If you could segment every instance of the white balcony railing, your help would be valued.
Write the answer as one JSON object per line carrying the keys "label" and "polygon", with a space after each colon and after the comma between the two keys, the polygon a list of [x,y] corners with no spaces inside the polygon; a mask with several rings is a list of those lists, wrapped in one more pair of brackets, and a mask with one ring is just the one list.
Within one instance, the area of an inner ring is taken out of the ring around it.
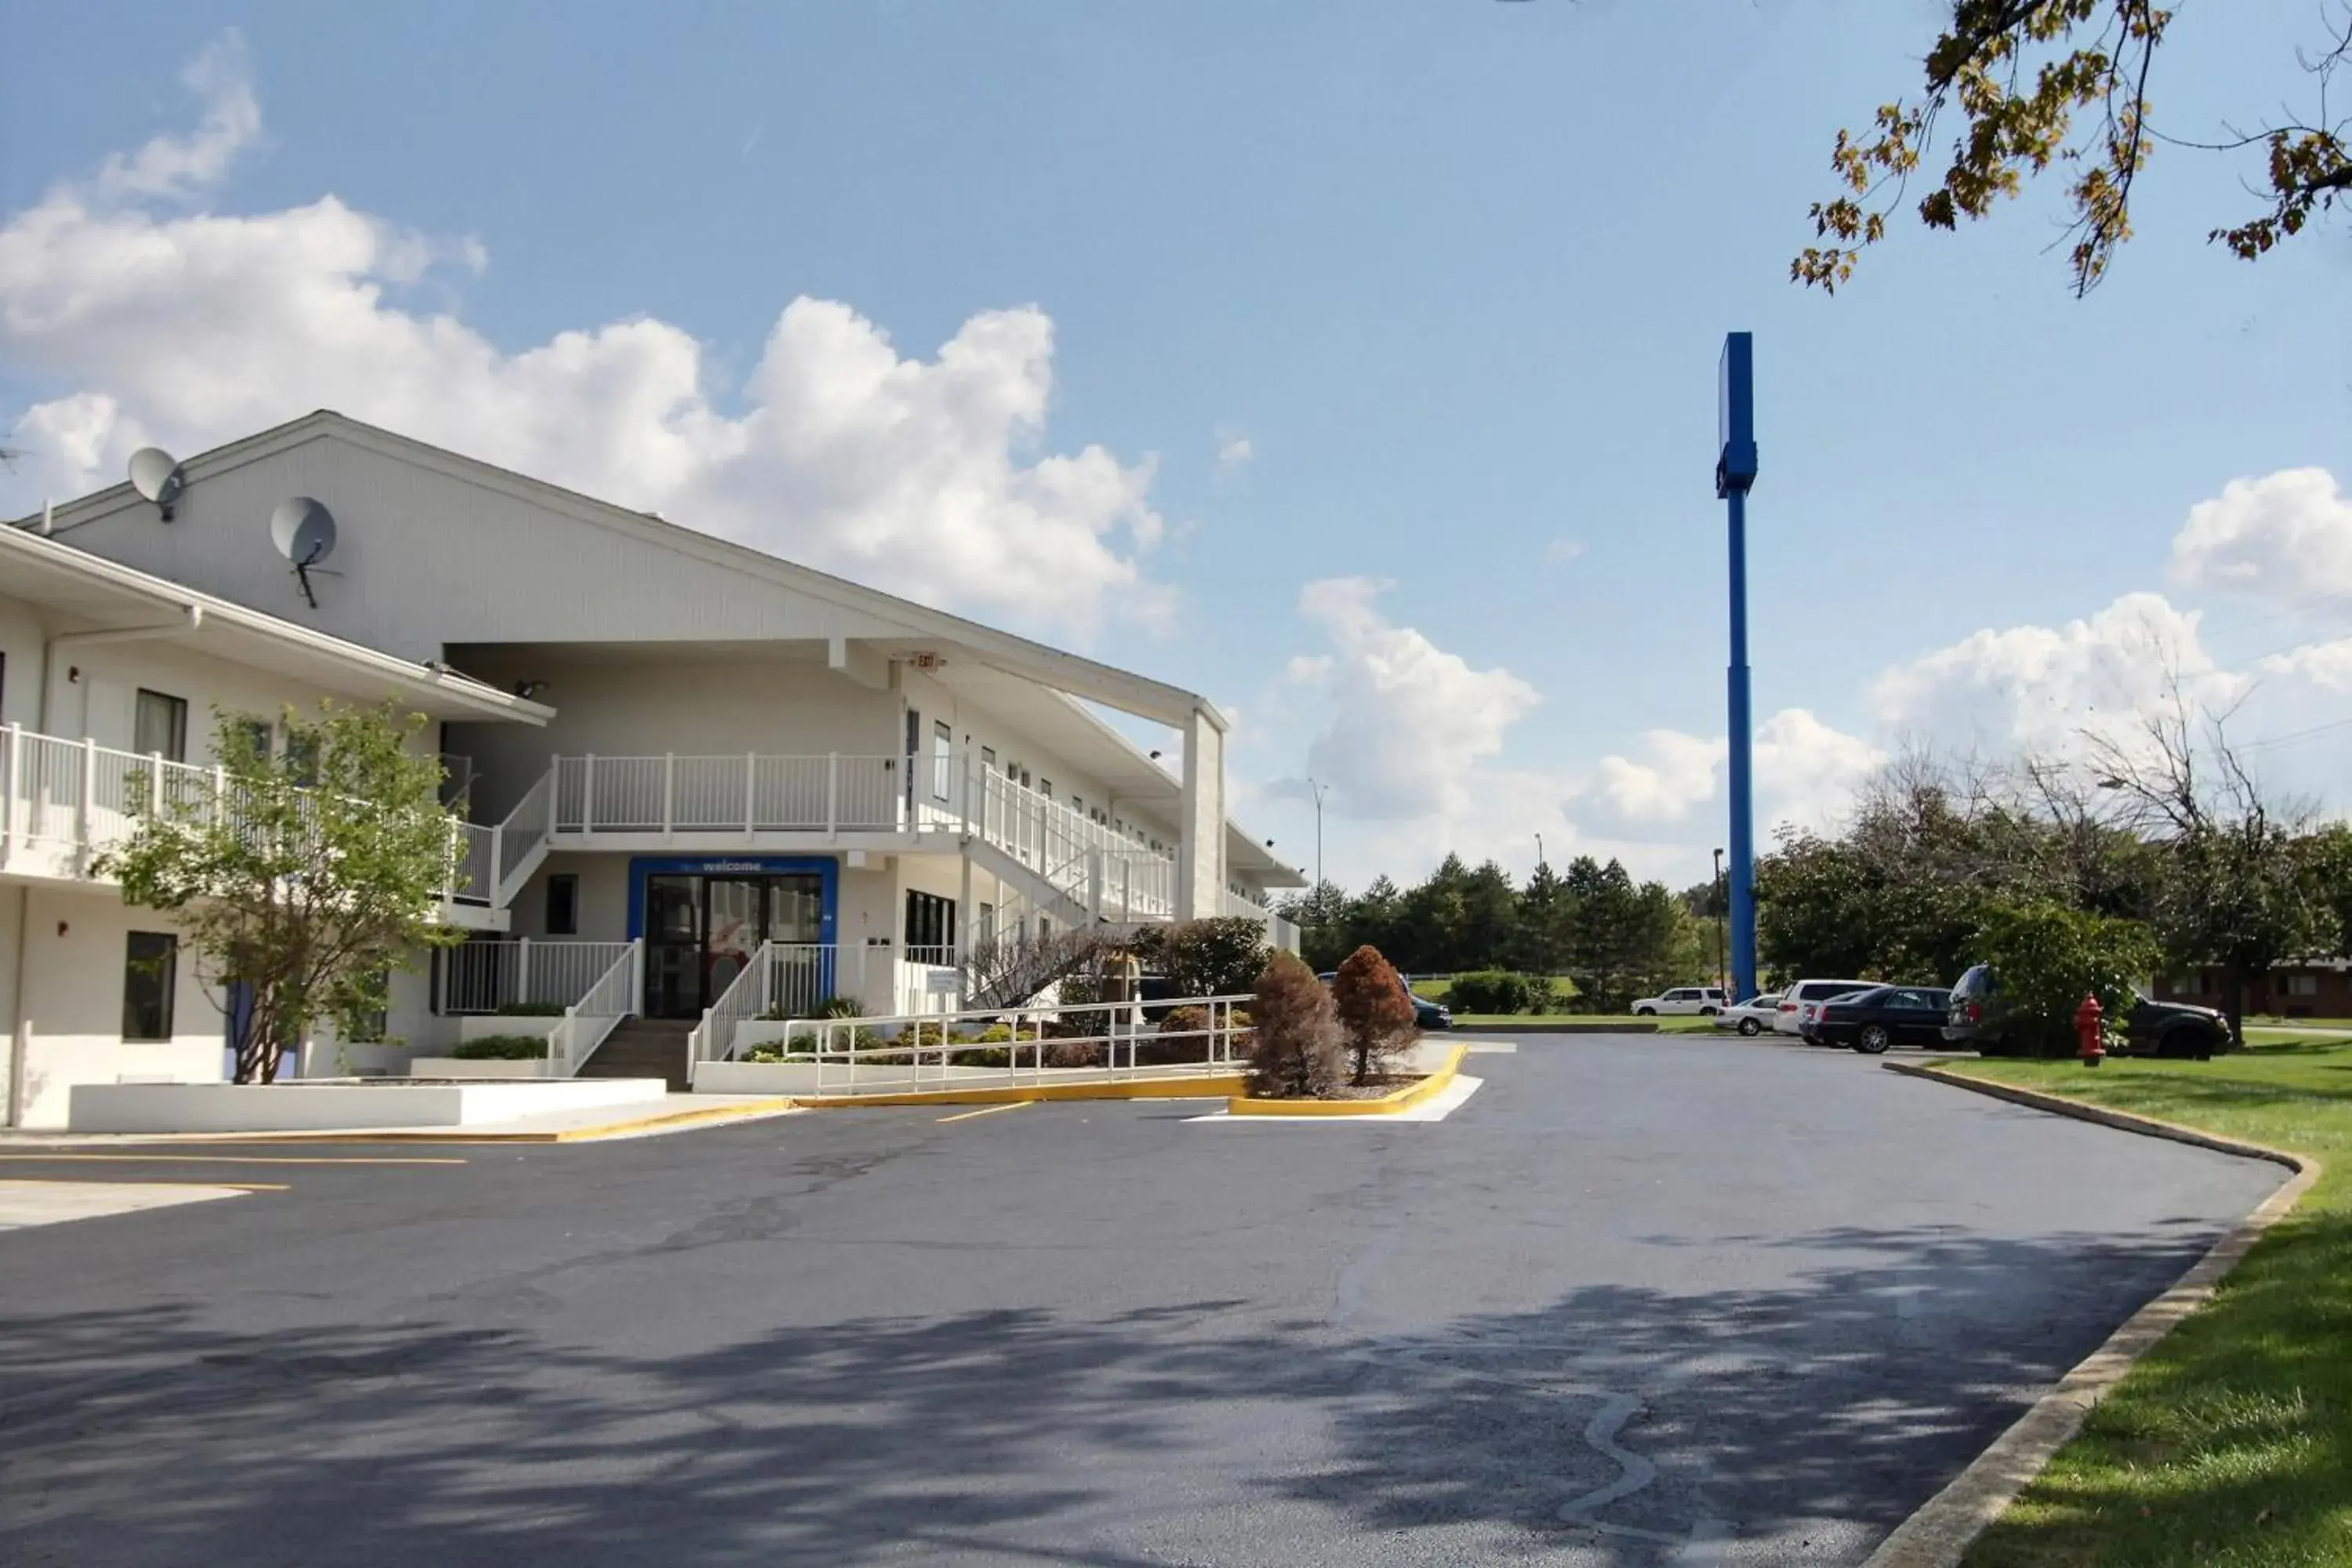
{"label": "white balcony railing", "polygon": [[781,756],[738,754],[719,756],[558,756],[553,763],[553,830],[556,834],[824,832],[901,830],[907,819],[896,758],[845,755]]}
{"label": "white balcony railing", "polygon": [[641,943],[618,944],[622,950],[577,1000],[566,1006],[561,1024],[549,1036],[548,1074],[552,1077],[572,1077],[625,1018],[642,1010],[638,989],[642,974]]}
{"label": "white balcony railing", "polygon": [[435,1011],[446,1015],[484,1015],[516,1006],[564,1007],[579,1003],[619,958],[635,951],[632,943],[522,938],[469,941],[440,951],[436,966]]}
{"label": "white balcony railing", "polygon": [[[46,736],[12,724],[0,730],[0,868],[26,875],[64,879],[92,879],[91,865],[99,856],[129,841],[144,816],[236,818],[238,788],[224,768],[183,763],[97,745],[92,740]],[[499,830],[465,823],[452,816],[449,868],[442,889],[445,901],[488,906],[496,895]]]}

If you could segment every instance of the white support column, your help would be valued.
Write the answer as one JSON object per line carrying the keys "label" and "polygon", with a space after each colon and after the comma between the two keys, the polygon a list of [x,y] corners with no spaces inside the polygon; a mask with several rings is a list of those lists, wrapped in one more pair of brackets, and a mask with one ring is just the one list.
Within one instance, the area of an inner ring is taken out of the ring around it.
{"label": "white support column", "polygon": [[19,833],[17,798],[21,792],[26,800],[26,813],[29,816],[31,795],[24,787],[23,753],[23,732],[21,723],[10,722],[5,728],[5,791],[0,791],[0,858],[5,858],[16,841]]}
{"label": "white support column", "polygon": [[666,842],[674,838],[675,753],[666,753],[662,792],[663,831]]}
{"label": "white support column", "polygon": [[827,758],[826,797],[826,830],[829,841],[837,840],[839,815],[839,753],[831,752]]}
{"label": "white support column", "polygon": [[516,994],[512,1001],[520,1005],[530,1002],[530,942],[529,937],[519,938],[518,957],[516,971]]}
{"label": "white support column", "polygon": [[960,880],[954,953],[958,967],[957,1006],[959,1012],[971,1005],[967,992],[968,961],[972,949],[976,907],[974,893],[974,868],[968,837],[960,855]]}
{"label": "white support column", "polygon": [[1204,712],[1193,710],[1184,735],[1175,914],[1178,920],[1207,919],[1220,912],[1224,884],[1224,792],[1223,761],[1223,732]]}
{"label": "white support column", "polygon": [[593,836],[595,829],[594,805],[595,754],[590,753],[583,757],[583,783],[581,829],[583,837]]}
{"label": "white support column", "polygon": [[756,836],[756,797],[757,753],[746,753],[747,768],[745,795],[745,837],[747,845],[753,842]]}
{"label": "white support column", "polygon": [[75,843],[78,858],[78,869],[86,872],[90,848],[91,820],[93,813],[96,768],[95,760],[96,744],[94,739],[85,736],[81,746],[79,786],[78,796]]}

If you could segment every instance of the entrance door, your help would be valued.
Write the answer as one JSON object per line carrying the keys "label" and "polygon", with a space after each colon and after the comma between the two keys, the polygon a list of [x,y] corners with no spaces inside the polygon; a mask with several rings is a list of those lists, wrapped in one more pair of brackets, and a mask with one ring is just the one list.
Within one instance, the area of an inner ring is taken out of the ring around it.
{"label": "entrance door", "polygon": [[823,879],[811,873],[772,876],[766,882],[766,940],[780,944],[773,1003],[798,1016],[813,1014],[818,1003],[842,990],[845,983],[835,974],[832,953],[823,946]]}
{"label": "entrance door", "polygon": [[706,879],[701,1005],[707,1007],[716,1001],[748,964],[761,942],[763,879],[716,877]]}
{"label": "entrance door", "polygon": [[697,1018],[701,1010],[702,927],[700,921],[700,878],[682,875],[652,875],[646,879],[646,1005],[648,1016],[666,1018]]}

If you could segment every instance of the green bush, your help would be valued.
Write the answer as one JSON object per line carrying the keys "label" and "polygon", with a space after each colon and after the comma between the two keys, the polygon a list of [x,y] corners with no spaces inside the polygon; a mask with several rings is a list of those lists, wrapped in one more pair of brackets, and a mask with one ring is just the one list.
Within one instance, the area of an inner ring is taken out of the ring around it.
{"label": "green bush", "polygon": [[1180,996],[1236,995],[1252,992],[1267,963],[1269,952],[1264,923],[1250,917],[1213,917],[1139,930],[1130,947],[1147,970],[1166,977]]}
{"label": "green bush", "polygon": [[1515,1014],[1541,1012],[1551,997],[1549,978],[1515,973],[1488,971],[1454,975],[1450,987],[1449,1003],[1454,1011],[1470,1014]]}
{"label": "green bush", "polygon": [[516,1060],[544,1059],[548,1053],[548,1038],[543,1036],[518,1035],[497,1035],[458,1043],[448,1054],[452,1058],[470,1060]]}
{"label": "green bush", "polygon": [[2083,912],[2049,900],[1991,903],[1984,910],[1967,952],[1973,962],[1990,964],[1994,976],[2000,1046],[2011,1053],[2060,1058],[2076,1051],[2074,1015],[2086,994],[2096,994],[2110,1027],[2120,1029],[2135,1000],[2134,984],[2160,965],[2162,952],[2149,930],[2138,922]]}
{"label": "green bush", "polygon": [[516,1002],[503,1005],[496,1009],[496,1016],[514,1017],[561,1017],[566,1010],[563,1005],[545,1002]]}

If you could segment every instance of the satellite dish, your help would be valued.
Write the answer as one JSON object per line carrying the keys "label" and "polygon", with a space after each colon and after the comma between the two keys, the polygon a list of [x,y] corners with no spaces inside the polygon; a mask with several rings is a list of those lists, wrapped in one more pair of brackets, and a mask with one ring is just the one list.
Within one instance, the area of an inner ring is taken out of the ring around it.
{"label": "satellite dish", "polygon": [[310,497],[294,497],[279,503],[271,515],[270,531],[277,548],[289,561],[307,601],[314,610],[318,605],[310,576],[332,552],[338,537],[333,517],[325,505]]}
{"label": "satellite dish", "polygon": [[165,450],[149,446],[134,451],[129,461],[129,479],[137,494],[159,506],[163,522],[173,521],[174,506],[186,480],[181,466]]}

